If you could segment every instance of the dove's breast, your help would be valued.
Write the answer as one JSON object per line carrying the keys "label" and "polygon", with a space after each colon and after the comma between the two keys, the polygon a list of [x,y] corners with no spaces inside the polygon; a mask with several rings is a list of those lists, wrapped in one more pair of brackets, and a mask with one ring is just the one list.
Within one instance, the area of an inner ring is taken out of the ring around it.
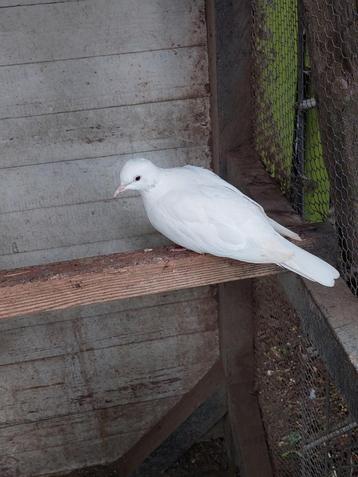
{"label": "dove's breast", "polygon": [[[164,208],[161,207],[161,201],[159,200],[152,203],[150,199],[148,200],[144,200],[144,204],[147,215],[150,222],[154,228],[170,240],[175,243],[183,247],[198,253],[205,253],[205,244],[197,237],[193,238],[188,232],[187,224],[179,221],[168,215],[167,211],[166,209],[164,214]],[[165,198],[161,199],[165,201]]]}

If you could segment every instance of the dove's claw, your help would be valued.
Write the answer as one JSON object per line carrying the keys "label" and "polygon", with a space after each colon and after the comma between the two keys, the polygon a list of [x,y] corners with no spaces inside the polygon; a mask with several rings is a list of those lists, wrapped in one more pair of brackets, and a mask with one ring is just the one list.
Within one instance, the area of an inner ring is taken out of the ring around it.
{"label": "dove's claw", "polygon": [[187,251],[187,249],[183,247],[179,246],[174,246],[169,249],[170,252],[183,252]]}

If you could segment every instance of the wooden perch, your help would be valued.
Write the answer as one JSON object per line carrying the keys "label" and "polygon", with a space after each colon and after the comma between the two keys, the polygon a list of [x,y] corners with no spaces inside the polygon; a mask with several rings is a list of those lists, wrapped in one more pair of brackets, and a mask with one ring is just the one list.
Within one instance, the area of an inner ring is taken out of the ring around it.
{"label": "wooden perch", "polygon": [[[131,253],[122,253],[110,255],[0,272],[0,318],[6,318],[53,310],[61,310],[72,307],[159,293],[182,289],[227,282],[279,273],[282,269],[274,265],[258,265],[220,258],[208,255],[200,255],[189,251],[161,248],[150,251],[139,251]],[[309,250],[317,250],[320,235],[314,227],[301,226],[297,231],[304,238],[300,245]]]}

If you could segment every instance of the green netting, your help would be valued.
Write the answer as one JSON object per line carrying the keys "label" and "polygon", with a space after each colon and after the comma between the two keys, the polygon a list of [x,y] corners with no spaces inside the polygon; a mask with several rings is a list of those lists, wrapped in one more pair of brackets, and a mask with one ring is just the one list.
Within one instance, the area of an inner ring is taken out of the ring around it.
{"label": "green netting", "polygon": [[[299,51],[306,46],[300,43],[298,4],[297,0],[282,0],[270,1],[258,0],[255,5],[254,50],[255,59],[254,70],[254,93],[256,109],[255,130],[255,141],[257,152],[271,175],[277,179],[283,192],[292,199],[294,207],[299,210],[307,221],[316,222],[325,221],[329,211],[329,181],[323,159],[317,115],[317,111],[313,108],[302,113],[299,96],[300,76]],[[295,151],[297,151],[297,119],[299,113],[303,116],[304,128],[304,149],[302,153],[302,164],[301,177],[292,180],[297,173],[294,166]],[[310,86],[305,91],[306,95],[313,94]],[[306,52],[305,71],[309,70]]]}

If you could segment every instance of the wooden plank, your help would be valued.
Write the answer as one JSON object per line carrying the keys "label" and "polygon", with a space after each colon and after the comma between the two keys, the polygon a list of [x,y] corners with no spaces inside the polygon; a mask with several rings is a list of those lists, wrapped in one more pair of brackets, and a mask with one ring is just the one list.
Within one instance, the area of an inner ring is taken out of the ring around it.
{"label": "wooden plank", "polygon": [[[126,298],[161,292],[238,280],[278,273],[283,270],[275,265],[267,264],[252,264],[206,255],[201,255],[186,251],[177,251],[170,249],[160,249],[148,252],[126,253],[43,266],[21,269],[0,273],[0,318],[4,318],[57,309],[64,309],[75,306]],[[311,232],[302,242],[303,246],[311,249],[317,242],[317,233]],[[153,280],[147,279],[154,276]]]}
{"label": "wooden plank", "polygon": [[239,286],[235,283],[229,283],[221,286],[220,293],[220,306],[219,310],[220,322],[220,338],[222,358],[224,364],[227,387],[229,413],[232,435],[241,474],[250,477],[272,476],[271,463],[257,395],[255,388],[255,366],[253,306],[252,293],[252,280],[244,280]]}
{"label": "wooden plank", "polygon": [[300,280],[289,274],[284,274],[280,282],[290,302],[296,309],[302,321],[303,327],[308,334],[315,347],[323,359],[332,378],[344,397],[353,418],[358,421],[358,353],[357,349],[358,327],[358,302],[342,279],[338,280],[332,291],[306,280]]}
{"label": "wooden plank", "polygon": [[189,47],[181,49],[163,50],[111,56],[59,61],[48,63],[30,64],[0,68],[0,81],[2,85],[0,93],[0,118],[12,118],[86,110],[171,100],[206,96],[207,66],[206,47]]}
{"label": "wooden plank", "polygon": [[[232,440],[227,443],[229,457],[233,461],[232,451],[234,447],[236,461],[239,465],[240,473],[243,477],[271,477],[273,473],[258,400],[254,390],[255,374],[253,306],[252,289],[252,279],[233,283],[227,283],[219,287],[219,309],[220,347],[226,377],[228,406]],[[241,188],[245,182],[244,162],[250,163],[249,171],[254,166],[252,141],[253,123],[251,88],[251,61],[249,52],[251,43],[252,1],[233,2],[220,0],[216,3],[217,73],[217,85],[219,102],[218,109],[218,136],[216,140],[219,144],[221,164],[220,171],[230,182]],[[227,153],[233,149],[239,151],[234,157]]]}
{"label": "wooden plank", "polygon": [[156,424],[151,430],[140,439],[136,445],[129,450],[114,466],[121,476],[125,477],[129,476],[148,455],[155,449],[181,424],[197,409],[199,405],[209,397],[219,386],[223,384],[223,375],[221,362],[217,361],[202,379],[159,421]]}
{"label": "wooden plank", "polygon": [[134,474],[137,477],[156,477],[165,471],[168,467],[176,462],[188,449],[202,438],[208,430],[209,430],[219,422],[227,412],[226,395],[223,387],[217,391],[195,410],[192,415],[173,432],[139,467]]}
{"label": "wooden plank", "polygon": [[[56,418],[37,420],[37,439],[29,439],[28,433],[33,434],[36,428],[32,423],[27,423],[11,426],[2,427],[0,441],[2,452],[10,453],[16,445],[14,455],[37,451],[45,451],[49,448],[63,446],[63,435],[85,435],[88,441],[97,438],[99,421],[103,421],[105,435],[117,434],[117,438],[129,431],[139,432],[148,429],[162,417],[163,413],[160,407],[155,405],[154,400],[149,400],[145,402],[134,403],[129,406],[118,406],[100,410],[78,413],[74,416],[70,414]],[[164,413],[180,400],[180,396],[163,399]],[[69,432],[65,429],[66,424],[73,429]],[[49,432],[51,428],[57,428],[58,432]],[[82,428],[80,432],[76,431],[75,427]]]}
{"label": "wooden plank", "polygon": [[5,8],[3,9],[9,8],[25,6],[35,6],[43,4],[60,4],[70,2],[87,1],[85,0],[2,0],[0,8]]}
{"label": "wooden plank", "polygon": [[[176,2],[169,0],[120,0],[95,0],[64,2],[56,2],[45,0],[1,0],[0,36],[1,40],[0,65],[34,62],[105,55],[197,45],[206,43],[203,0],[183,0]],[[16,8],[3,8],[9,5],[19,5],[23,5]],[[35,5],[24,6],[26,3]]]}
{"label": "wooden plank", "polygon": [[38,250],[34,250],[27,252],[16,252],[16,245],[14,245],[15,249],[11,254],[0,256],[0,269],[15,269],[21,267],[32,266],[35,264],[44,264],[67,260],[73,260],[79,257],[91,257],[109,254],[118,253],[119,250],[132,251],[149,247],[154,248],[168,245],[168,241],[164,237],[157,233],[143,234],[131,236],[109,240],[104,237],[99,241],[91,243],[83,243],[75,245],[52,248],[50,246],[46,249]]}
{"label": "wooden plank", "polygon": [[[164,340],[177,335],[188,335],[213,331],[217,329],[216,300],[208,294],[193,299],[191,294],[184,293],[183,298],[178,293],[168,302],[161,303],[164,298],[160,295],[157,299],[158,303],[149,300],[150,306],[145,307],[139,303],[134,309],[122,309],[117,306],[111,307],[104,313],[98,312],[92,316],[83,316],[77,317],[70,313],[68,318],[58,314],[56,321],[36,319],[32,321],[31,326],[22,327],[19,322],[0,320],[1,342],[3,352],[0,356],[0,366],[17,364],[58,357],[63,357],[68,353],[77,353],[80,347],[81,352],[91,352],[102,349],[104,350],[124,346],[137,346],[146,341]],[[60,335],[63,339],[59,340]]]}
{"label": "wooden plank", "polygon": [[[0,408],[1,416],[0,425],[4,427],[33,423],[34,428],[38,421],[79,414],[99,409],[105,410],[120,405],[127,405],[181,395],[189,390],[218,357],[217,334],[216,329],[211,331],[201,331],[185,334],[180,334],[140,343],[81,351],[77,350],[73,355],[67,354],[43,360],[36,360],[1,366],[2,382],[2,400]],[[17,384],[15,388],[11,386],[15,379]]]}
{"label": "wooden plank", "polygon": [[[13,237],[25,246],[22,250],[7,241],[9,255],[1,256],[1,266],[10,266],[113,251],[159,244],[160,236],[142,234],[145,224],[138,228],[138,235],[124,236],[124,215],[113,215],[114,209],[105,200],[111,197],[123,156],[150,151],[150,157],[166,165],[203,160],[207,166],[211,158],[207,148],[210,131],[205,50],[202,56],[196,54],[189,43],[203,35],[205,45],[205,25],[201,0],[174,2],[167,0],[130,1],[86,0],[54,5],[2,8],[0,18],[1,41],[7,61],[24,64],[0,69],[8,73],[7,81],[14,82],[12,100],[19,100],[14,114],[47,114],[41,116],[0,120],[2,184],[7,189],[1,199],[9,214],[1,215],[0,239]],[[101,303],[0,321],[0,366],[2,398],[0,402],[1,440],[0,475],[55,475],[77,468],[117,459],[134,444],[203,376],[218,357],[215,299],[207,288]],[[76,238],[77,217],[82,217],[87,231],[93,226],[94,233],[82,234],[82,243]],[[112,107],[120,96],[134,102],[154,99],[154,103]],[[127,229],[135,233],[142,217],[141,212],[131,221],[138,224]],[[90,109],[82,112],[57,112],[62,105],[68,111],[78,107]],[[39,84],[26,84],[23,79],[24,71]],[[161,79],[148,58],[158,60]],[[54,235],[51,231],[53,222],[64,224]],[[139,27],[125,35],[132,19]],[[137,76],[129,84],[124,69]],[[147,57],[144,74],[137,65]],[[19,218],[25,208],[29,224]],[[121,238],[110,228],[117,223]],[[129,44],[134,50],[122,55]],[[177,101],[162,101],[167,98],[184,98]],[[198,99],[192,96],[202,92],[205,97]],[[146,92],[145,81],[154,89]],[[36,250],[36,242],[47,250]],[[120,14],[110,17],[111,8]],[[142,96],[135,98],[134,86]],[[98,211],[92,217],[86,209]],[[18,214],[12,223],[10,214]],[[102,227],[102,236],[94,230]],[[147,53],[136,51],[144,46]],[[93,73],[97,64],[102,70]],[[23,93],[27,86],[30,94]]]}
{"label": "wooden plank", "polygon": [[[99,457],[101,462],[109,462],[114,460],[131,448],[139,438],[159,420],[180,400],[180,396],[130,405],[73,415],[68,415],[61,418],[40,420],[35,424],[31,423],[17,426],[2,427],[0,439],[2,451],[2,457],[0,461],[0,471],[2,476],[7,475],[39,476],[52,474],[66,473],[76,468],[98,463]],[[10,458],[11,470],[16,469],[17,473],[5,474],[8,462],[2,458],[6,456]]]}
{"label": "wooden plank", "polygon": [[0,121],[0,135],[3,141],[0,153],[0,168],[11,167],[84,158],[90,158],[184,147],[190,147],[207,144],[209,131],[209,107],[207,98],[200,98],[111,108],[92,111],[56,114],[45,116]]}
{"label": "wooden plank", "polygon": [[[181,393],[190,390],[218,357],[217,334],[215,323],[215,299],[208,289],[197,289],[160,296],[129,300],[91,307],[73,309],[68,311],[1,322],[0,343],[3,359],[10,353],[12,365],[1,366],[2,385],[2,403],[9,406],[0,408],[1,426],[0,438],[9,460],[0,458],[0,475],[13,464],[19,475],[45,475],[52,472],[64,472],[76,468],[115,460],[128,449],[164,414],[180,399]],[[182,334],[182,342],[178,344],[175,334]],[[20,346],[25,345],[22,357]],[[163,307],[155,305],[164,302]],[[142,306],[150,307],[143,311]],[[51,354],[60,358],[51,358]]]}
{"label": "wooden plank", "polygon": [[118,202],[112,200],[54,208],[37,209],[9,214],[2,218],[3,228],[1,234],[3,241],[0,246],[0,254],[5,255],[26,252],[33,250],[41,250],[96,242],[105,240],[126,239],[128,243],[132,237],[154,233],[137,196]]}
{"label": "wooden plank", "polygon": [[[169,149],[160,151],[85,159],[32,165],[20,167],[7,168],[0,176],[0,200],[1,208],[0,215],[34,209],[71,205],[94,201],[98,202],[110,199],[120,180],[119,174],[122,167],[127,160],[134,157],[145,157],[161,167],[172,167],[183,166],[188,163],[204,167],[208,164],[210,157],[210,151],[206,145],[194,147]],[[130,197],[129,192],[125,197]]]}
{"label": "wooden plank", "polygon": [[[218,360],[212,367],[196,384],[193,388],[180,399],[169,409],[167,406],[167,411],[161,419],[157,419],[156,423],[152,428],[148,428],[135,445],[129,449],[125,455],[111,465],[106,467],[106,473],[110,470],[117,471],[124,477],[133,471],[137,467],[138,463],[143,461],[162,441],[168,438],[177,427],[193,414],[193,417],[179,429],[178,436],[183,438],[188,430],[193,428],[195,422],[195,432],[199,433],[208,426],[213,419],[215,420],[225,412],[226,407],[223,401],[220,391],[214,395],[207,405],[200,408],[200,404],[213,394],[223,383],[223,375],[220,362]],[[101,465],[87,469],[93,472],[99,472],[102,470]],[[204,420],[205,411],[208,411],[208,405],[214,414],[208,415],[208,420]],[[132,414],[134,419],[135,414],[141,415],[141,410],[134,409]],[[193,437],[192,435],[187,440],[187,445]],[[121,454],[116,447],[117,456]],[[194,411],[199,407],[198,413]],[[109,459],[107,454],[107,461],[115,459]],[[166,444],[170,443],[170,437]],[[152,405],[156,405],[153,401]],[[152,414],[148,411],[148,415]],[[116,438],[121,437],[117,435]]]}
{"label": "wooden plank", "polygon": [[[141,435],[141,433],[135,432],[129,432],[125,434],[108,436],[101,436],[100,438],[86,439],[87,427],[76,426],[72,426],[73,432],[71,435],[60,434],[65,428],[58,426],[53,429],[48,429],[48,434],[57,434],[68,437],[67,441],[63,437],[63,442],[56,446],[41,450],[27,451],[23,453],[17,453],[15,457],[10,454],[2,456],[0,460],[0,469],[3,476],[16,476],[53,477],[53,475],[64,475],[73,470],[95,464],[104,459],[109,462],[113,460],[133,445]],[[29,439],[36,440],[37,432],[27,433]],[[76,439],[76,432],[83,432],[82,439]]]}

